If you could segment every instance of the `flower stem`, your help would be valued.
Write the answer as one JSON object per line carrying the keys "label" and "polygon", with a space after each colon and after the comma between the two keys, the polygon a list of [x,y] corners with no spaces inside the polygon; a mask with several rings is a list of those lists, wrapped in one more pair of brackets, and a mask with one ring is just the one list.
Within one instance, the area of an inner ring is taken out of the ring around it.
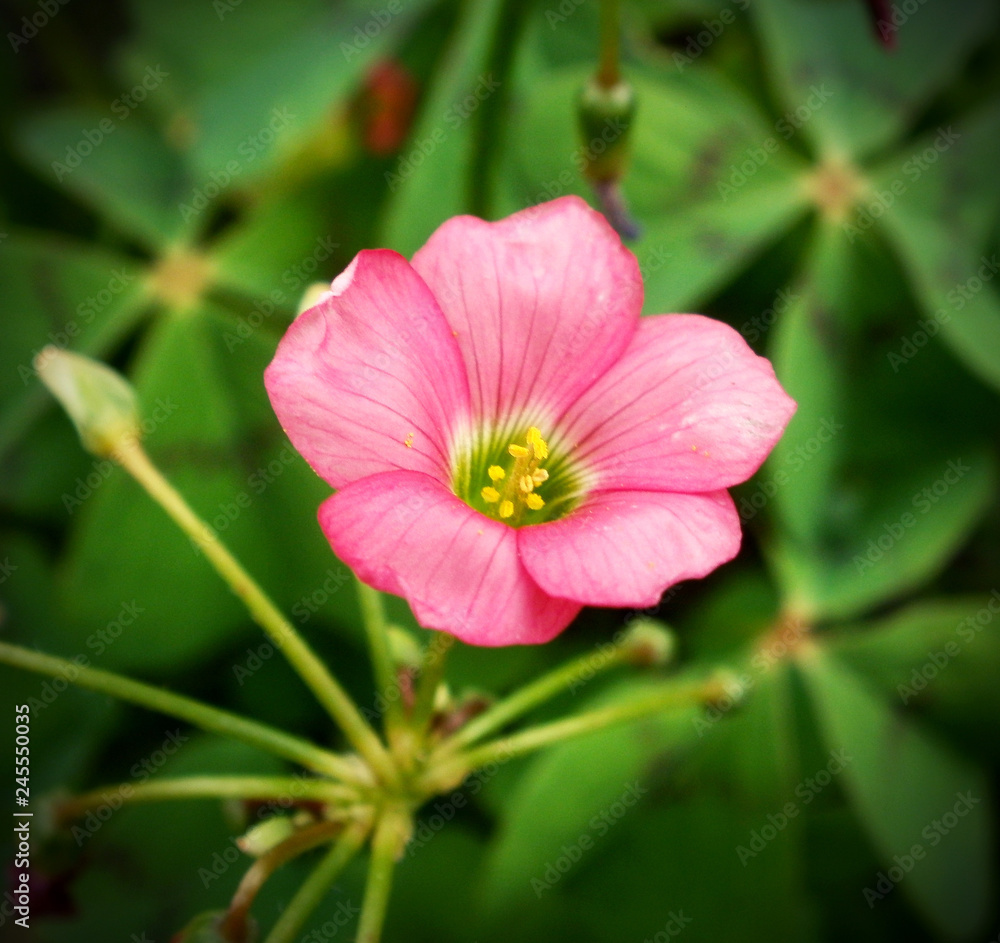
{"label": "flower stem", "polygon": [[410,825],[409,813],[401,807],[388,807],[378,822],[372,844],[372,853],[363,903],[356,936],[356,943],[379,943],[387,909],[395,864],[404,844]]}
{"label": "flower stem", "polygon": [[598,85],[604,88],[611,88],[621,80],[619,61],[620,33],[620,0],[601,0],[600,51],[598,70],[596,78]]}
{"label": "flower stem", "polygon": [[171,778],[142,783],[124,783],[103,787],[60,802],[55,807],[56,815],[61,822],[68,822],[79,817],[89,810],[107,803],[111,797],[129,802],[143,802],[191,799],[239,799],[264,801],[277,799],[312,800],[329,803],[358,801],[362,796],[356,788],[316,778],[307,778],[252,776],[191,776],[180,778]]}
{"label": "flower stem", "polygon": [[118,698],[189,722],[203,729],[236,739],[299,764],[320,773],[350,782],[368,785],[355,766],[343,757],[318,747],[309,742],[262,723],[245,718],[181,695],[103,670],[81,666],[73,662],[0,641],[0,662],[50,676],[61,677],[81,687]]}
{"label": "flower stem", "polygon": [[435,632],[426,648],[420,671],[417,693],[411,720],[411,727],[418,741],[422,740],[431,721],[436,693],[443,679],[447,655],[456,641],[455,637],[443,632]]}
{"label": "flower stem", "polygon": [[440,777],[445,781],[452,781],[456,774],[469,772],[493,762],[502,762],[552,744],[673,708],[685,707],[710,702],[721,695],[720,684],[716,679],[705,682],[677,684],[628,701],[528,729],[513,735],[495,740],[452,758],[445,759],[437,766],[430,764],[429,785]]}
{"label": "flower stem", "polygon": [[137,442],[134,447],[121,450],[117,457],[123,466],[205,554],[220,575],[247,607],[252,617],[269,635],[355,747],[382,778],[393,784],[398,780],[396,769],[380,740],[347,694],[326,667],[259,586],[218,538],[215,532],[199,518],[179,493],[153,464],[146,452]]}
{"label": "flower stem", "polygon": [[370,823],[366,821],[349,824],[344,830],[340,838],[308,877],[287,907],[283,911],[264,943],[289,943],[297,937],[303,925],[348,863],[361,848],[369,831]]}
{"label": "flower stem", "polygon": [[387,736],[396,730],[400,723],[399,698],[392,695],[398,684],[396,670],[390,652],[387,631],[387,622],[382,594],[358,579],[356,580],[363,621],[368,640],[376,683],[386,704],[384,720]]}
{"label": "flower stem", "polygon": [[593,652],[589,652],[538,678],[498,702],[463,727],[441,745],[441,751],[453,752],[465,748],[501,728],[570,687],[586,675],[592,676],[598,671],[603,671],[620,664],[626,659],[627,651],[619,644],[613,651],[596,658]]}

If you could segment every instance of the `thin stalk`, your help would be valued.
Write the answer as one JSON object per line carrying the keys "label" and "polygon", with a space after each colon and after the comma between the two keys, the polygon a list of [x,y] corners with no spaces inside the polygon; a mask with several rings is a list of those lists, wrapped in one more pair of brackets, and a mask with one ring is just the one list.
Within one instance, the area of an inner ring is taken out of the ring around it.
{"label": "thin stalk", "polygon": [[67,822],[80,817],[88,811],[106,804],[111,800],[135,803],[170,800],[204,799],[281,800],[287,799],[330,803],[357,802],[363,795],[355,788],[316,778],[233,776],[191,776],[140,783],[124,783],[103,787],[60,802],[56,805],[56,813],[60,821]]}
{"label": "thin stalk", "polygon": [[451,782],[456,775],[469,772],[493,762],[503,762],[546,746],[669,709],[707,703],[721,695],[719,681],[710,681],[678,685],[663,689],[627,702],[591,711],[572,717],[531,728],[513,735],[492,741],[452,758],[446,758],[438,766],[430,766],[428,787],[440,778]]}
{"label": "thin stalk", "polygon": [[346,866],[363,845],[370,826],[368,822],[358,822],[346,827],[339,840],[316,867],[284,910],[264,943],[289,943],[296,939],[309,916],[315,909]]}
{"label": "thin stalk", "polygon": [[368,784],[357,767],[342,756],[320,748],[309,742],[269,726],[211,706],[187,697],[103,670],[80,666],[73,662],[0,641],[0,662],[49,676],[61,677],[81,687],[118,698],[189,722],[203,729],[236,739],[299,764],[320,773],[350,782]]}
{"label": "thin stalk", "polygon": [[168,482],[139,444],[121,450],[116,456],[123,466],[168,514],[206,556],[223,579],[243,602],[256,622],[265,630],[355,747],[381,777],[392,784],[398,781],[396,769],[380,740],[347,694],[326,667],[264,592],[220,540],[212,528],[199,518],[176,489]]}
{"label": "thin stalk", "polygon": [[542,676],[499,701],[464,726],[441,745],[440,751],[450,753],[467,747],[496,731],[567,689],[584,676],[592,677],[599,671],[604,671],[622,663],[630,652],[618,644],[612,652],[595,657],[594,652],[588,652]]}
{"label": "thin stalk", "polygon": [[411,727],[418,741],[422,740],[431,721],[436,693],[443,679],[447,655],[456,641],[455,637],[443,632],[435,632],[426,648],[420,671],[416,698],[411,719]]}
{"label": "thin stalk", "polygon": [[376,683],[382,696],[387,705],[384,718],[387,735],[398,728],[401,720],[399,698],[393,696],[394,689],[398,687],[398,679],[390,651],[387,630],[387,622],[382,594],[358,579],[357,585],[362,617],[368,640]]}
{"label": "thin stalk", "polygon": [[390,896],[394,868],[409,828],[409,815],[404,809],[390,807],[384,812],[377,825],[372,844],[372,852],[365,892],[356,937],[356,943],[379,943]]}
{"label": "thin stalk", "polygon": [[621,28],[620,23],[621,4],[620,0],[601,0],[600,39],[600,49],[598,69],[596,78],[598,85],[604,88],[611,88],[621,81],[619,59],[620,35]]}

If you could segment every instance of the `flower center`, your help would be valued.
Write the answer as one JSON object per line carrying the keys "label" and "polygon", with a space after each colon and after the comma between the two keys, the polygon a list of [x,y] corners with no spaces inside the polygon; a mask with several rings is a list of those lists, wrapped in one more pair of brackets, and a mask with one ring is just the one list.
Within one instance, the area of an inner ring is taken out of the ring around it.
{"label": "flower center", "polygon": [[453,482],[453,491],[468,504],[485,515],[515,527],[540,523],[562,517],[575,507],[582,495],[581,477],[574,469],[567,456],[549,453],[551,448],[538,427],[531,426],[520,441],[510,441],[510,427],[505,435],[496,429],[491,436],[482,438],[469,453],[457,462]]}
{"label": "flower center", "polygon": [[[512,519],[516,514],[519,521],[527,511],[540,511],[544,506],[546,501],[534,490],[549,479],[549,472],[540,467],[540,462],[548,458],[549,454],[548,446],[537,427],[530,427],[526,436],[526,445],[512,443],[507,446],[507,453],[514,459],[513,466],[490,465],[487,472],[492,484],[481,489],[480,495],[491,510],[495,507],[496,516],[504,520]],[[497,490],[502,483],[503,490]]]}

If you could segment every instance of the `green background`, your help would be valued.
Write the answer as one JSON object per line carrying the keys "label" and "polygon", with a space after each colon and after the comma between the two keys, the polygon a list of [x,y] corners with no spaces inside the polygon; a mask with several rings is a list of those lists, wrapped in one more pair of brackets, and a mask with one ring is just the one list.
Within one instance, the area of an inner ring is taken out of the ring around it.
{"label": "green background", "polygon": [[[734,710],[651,720],[509,764],[467,786],[469,804],[431,803],[399,873],[385,938],[403,941],[633,941],[994,940],[998,933],[993,788],[1000,759],[1000,504],[995,486],[1000,394],[999,228],[1000,62],[996,6],[986,0],[912,0],[896,5],[895,49],[883,50],[862,0],[637,0],[623,3],[623,64],[639,98],[624,192],[643,233],[632,245],[644,269],[647,313],[699,310],[730,323],[771,360],[800,409],[767,465],[735,494],[746,526],[741,557],[703,581],[670,592],[656,613],[678,632],[682,670],[733,667],[748,698]],[[89,458],[31,370],[32,354],[50,342],[106,360],[130,376],[150,417],[149,452],[334,667],[363,707],[374,699],[354,597],[314,520],[328,489],[288,447],[264,394],[261,374],[306,285],[335,276],[362,247],[388,246],[410,255],[443,219],[462,211],[495,218],[567,192],[594,198],[580,172],[573,99],[595,65],[599,14],[592,0],[371,0],[361,3],[176,0],[53,4],[6,3],[0,52],[0,168],[0,636],[12,641],[155,681],[330,743],[333,735],[307,691],[277,656],[252,661],[264,639],[202,558],[126,476]],[[84,840],[54,834],[37,848],[32,872],[44,881],[30,932],[0,922],[0,937],[35,941],[165,941],[196,912],[225,905],[247,863],[232,863],[237,810],[205,801],[123,809]],[[32,794],[124,781],[175,729],[190,737],[162,773],[279,771],[276,762],[111,700],[1,668],[3,756],[10,756],[14,703],[32,701]],[[449,666],[451,688],[499,693],[610,638],[629,614],[592,609],[550,646],[503,650],[459,649]],[[391,153],[373,153],[368,138],[379,93],[369,70],[389,58],[403,71],[417,111],[388,107],[401,141]],[[561,699],[552,713],[625,697],[644,681],[616,675]],[[255,910],[266,927],[306,873],[298,861],[268,884]],[[360,903],[363,867],[354,864],[309,926],[319,930],[343,905]],[[969,814],[946,820],[961,794],[975,799]],[[116,621],[127,606],[140,611],[119,633]],[[894,889],[878,880],[903,860]],[[393,616],[413,628],[404,604]]]}

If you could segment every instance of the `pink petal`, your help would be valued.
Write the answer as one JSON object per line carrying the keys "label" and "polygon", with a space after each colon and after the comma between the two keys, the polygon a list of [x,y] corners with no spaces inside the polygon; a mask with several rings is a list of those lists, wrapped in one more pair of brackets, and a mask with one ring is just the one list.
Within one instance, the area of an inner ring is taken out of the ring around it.
{"label": "pink petal", "polygon": [[474,414],[487,420],[514,420],[545,427],[618,359],[634,332],[642,306],[642,285],[638,264],[605,219],[578,197],[566,197],[531,208],[494,223],[463,215],[446,221],[414,257],[413,264],[434,293],[456,335],[467,367]]}
{"label": "pink petal", "polygon": [[561,438],[571,447],[573,456],[595,475],[595,488],[617,490],[649,490],[683,492],[708,492],[742,483],[757,470],[780,437],[797,405],[779,385],[769,361],[754,354],[739,334],[726,324],[698,315],[659,315],[643,319],[626,354],[568,410],[559,424]]}
{"label": "pink petal", "polygon": [[544,591],[593,606],[644,607],[656,604],[666,588],[682,580],[702,577],[738,554],[741,538],[740,519],[730,496],[724,491],[701,494],[614,491],[594,494],[566,518],[518,530],[520,556],[527,570]]}
{"label": "pink petal", "polygon": [[321,505],[319,521],[336,554],[365,582],[379,590],[405,597],[421,626],[444,630],[473,645],[487,646],[547,642],[565,628],[582,607],[577,603],[553,598],[540,590],[518,559],[516,531],[471,509],[439,482],[421,473],[401,471],[373,476],[348,485]]}
{"label": "pink petal", "polygon": [[457,344],[431,292],[403,257],[389,250],[362,251],[332,284],[331,292],[292,323],[265,373],[265,384],[275,412],[293,444],[319,474],[335,488],[378,472],[406,468],[448,480],[452,436],[468,417],[468,385]]}

